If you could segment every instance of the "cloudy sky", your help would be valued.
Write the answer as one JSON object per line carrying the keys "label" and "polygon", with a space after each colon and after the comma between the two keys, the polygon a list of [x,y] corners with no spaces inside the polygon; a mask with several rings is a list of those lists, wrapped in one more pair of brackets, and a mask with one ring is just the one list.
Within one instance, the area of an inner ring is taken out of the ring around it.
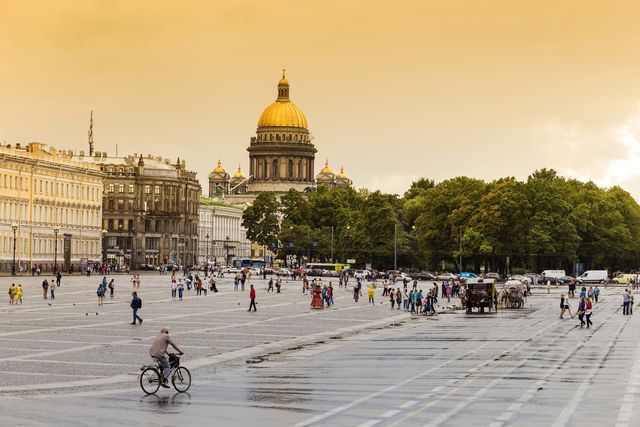
{"label": "cloudy sky", "polygon": [[306,112],[318,151],[317,171],[327,156],[334,170],[343,165],[357,186],[402,193],[414,179],[424,176],[440,180],[461,174],[488,179],[504,176],[524,178],[536,168],[551,167],[568,176],[593,180],[605,186],[622,185],[640,201],[640,1],[431,0],[380,2],[354,0],[202,1],[98,0],[68,1],[0,0],[0,140],[8,143],[41,141],[60,149],[85,149],[89,110],[94,109],[96,149],[114,154],[147,153],[186,159],[189,168],[197,171],[202,183],[219,158],[228,170],[248,166],[247,147],[261,111],[275,99],[280,70],[286,67],[293,101]]}

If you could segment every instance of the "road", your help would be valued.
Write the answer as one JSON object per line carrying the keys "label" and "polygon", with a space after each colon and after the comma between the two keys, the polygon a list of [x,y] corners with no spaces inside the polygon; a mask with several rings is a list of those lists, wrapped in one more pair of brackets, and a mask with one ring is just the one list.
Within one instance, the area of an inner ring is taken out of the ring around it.
{"label": "road", "polygon": [[[634,316],[622,316],[620,288],[604,290],[593,316],[594,329],[580,329],[577,320],[558,320],[558,289],[534,291],[523,310],[504,310],[496,314],[472,315],[456,312],[431,318],[412,317],[378,300],[376,306],[352,302],[351,293],[338,289],[335,308],[311,312],[308,298],[297,283],[285,284],[282,294],[266,294],[264,281],[254,279],[258,292],[258,313],[247,313],[247,292],[233,292],[231,281],[223,280],[218,294],[198,297],[189,292],[186,301],[173,301],[168,294],[168,276],[143,276],[143,326],[129,326],[128,294],[131,289],[126,277],[117,276],[116,298],[98,309],[95,303],[95,278],[66,278],[52,305],[40,298],[39,279],[24,278],[27,297],[25,307],[1,306],[0,359],[3,363],[0,390],[2,397],[0,425],[58,426],[132,425],[317,426],[610,426],[621,427],[637,425],[640,406],[635,400],[640,388],[640,339],[637,334],[640,311]],[[161,326],[167,326],[188,354],[182,362],[193,371],[193,385],[187,394],[162,389],[156,396],[143,396],[135,381],[139,366],[148,362],[146,353],[150,340]],[[12,279],[0,279],[1,290]]]}

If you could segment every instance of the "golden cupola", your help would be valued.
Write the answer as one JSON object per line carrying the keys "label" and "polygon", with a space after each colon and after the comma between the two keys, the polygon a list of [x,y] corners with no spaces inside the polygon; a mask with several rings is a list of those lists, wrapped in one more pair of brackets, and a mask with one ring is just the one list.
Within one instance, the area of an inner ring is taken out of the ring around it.
{"label": "golden cupola", "polygon": [[258,122],[258,129],[263,128],[284,127],[308,129],[307,119],[304,113],[300,108],[290,101],[289,94],[290,86],[283,69],[283,74],[278,84],[278,95],[276,101],[269,105],[262,113]]}
{"label": "golden cupola", "polygon": [[340,173],[337,174],[335,180],[336,187],[350,187],[352,184],[352,182],[348,177],[344,171],[344,167],[341,167]]}
{"label": "golden cupola", "polygon": [[326,158],[325,165],[320,172],[316,177],[316,180],[320,183],[333,183],[335,176],[328,164],[328,159],[327,160]]}
{"label": "golden cupola", "polygon": [[233,176],[232,179],[237,181],[238,180],[242,180],[246,179],[246,178],[243,173],[242,174],[240,163],[236,172]]}
{"label": "golden cupola", "polygon": [[221,162],[219,159],[217,165],[209,175],[210,180],[212,178],[224,177],[227,175],[225,169],[221,166]]}

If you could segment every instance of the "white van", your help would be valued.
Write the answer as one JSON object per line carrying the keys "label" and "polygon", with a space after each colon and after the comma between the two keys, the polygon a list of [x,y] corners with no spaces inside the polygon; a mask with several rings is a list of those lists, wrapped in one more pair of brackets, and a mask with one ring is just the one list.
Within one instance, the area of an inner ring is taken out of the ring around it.
{"label": "white van", "polygon": [[545,284],[547,280],[551,280],[553,282],[559,280],[566,275],[564,270],[544,270],[541,274],[542,283]]}
{"label": "white van", "polygon": [[605,283],[608,279],[608,270],[588,270],[581,275],[576,279],[579,284],[588,283]]}

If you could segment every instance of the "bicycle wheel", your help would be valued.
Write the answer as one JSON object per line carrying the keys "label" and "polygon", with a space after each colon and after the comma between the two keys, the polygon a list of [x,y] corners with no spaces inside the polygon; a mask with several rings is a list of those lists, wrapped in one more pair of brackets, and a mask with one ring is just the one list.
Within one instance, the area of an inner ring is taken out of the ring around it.
{"label": "bicycle wheel", "polygon": [[180,393],[185,392],[190,388],[191,382],[191,375],[188,369],[184,367],[179,367],[174,370],[172,377],[172,383],[175,389]]}
{"label": "bicycle wheel", "polygon": [[141,372],[139,381],[142,389],[147,395],[155,394],[159,390],[160,384],[161,376],[159,372],[156,368],[148,367]]}

